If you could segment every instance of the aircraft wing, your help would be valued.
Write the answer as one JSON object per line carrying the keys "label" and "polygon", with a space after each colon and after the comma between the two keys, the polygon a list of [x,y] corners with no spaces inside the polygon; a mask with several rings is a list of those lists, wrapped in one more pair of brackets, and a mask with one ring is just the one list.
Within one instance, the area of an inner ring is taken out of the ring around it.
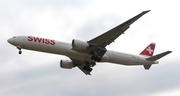
{"label": "aircraft wing", "polygon": [[79,69],[87,75],[92,75],[89,73],[91,72],[83,69],[85,66],[85,64],[82,64],[78,66]]}
{"label": "aircraft wing", "polygon": [[140,13],[132,18],[119,25],[112,29],[108,31],[103,34],[100,35],[89,41],[86,42],[90,45],[89,46],[86,50],[80,50],[81,52],[88,53],[92,54],[91,60],[97,61],[100,62],[101,60],[101,59],[106,52],[107,51],[105,47],[113,42],[115,42],[113,41],[117,38],[127,30],[130,26],[130,25],[140,18],[142,16],[151,10],[147,10],[149,11],[144,11]]}
{"label": "aircraft wing", "polygon": [[87,42],[89,43],[89,44],[97,46],[104,48],[108,45],[112,43],[117,38],[127,30],[130,26],[130,25],[140,18],[142,16],[151,10],[147,10],[149,11],[144,11],[130,19],[123,23],[110,30],[105,33],[100,35],[101,36],[96,37],[93,39]]}
{"label": "aircraft wing", "polygon": [[90,73],[92,70],[91,66],[92,67],[93,67],[97,64],[95,62],[83,61],[79,60],[71,59],[74,64],[75,65],[83,72],[87,75],[92,75]]}

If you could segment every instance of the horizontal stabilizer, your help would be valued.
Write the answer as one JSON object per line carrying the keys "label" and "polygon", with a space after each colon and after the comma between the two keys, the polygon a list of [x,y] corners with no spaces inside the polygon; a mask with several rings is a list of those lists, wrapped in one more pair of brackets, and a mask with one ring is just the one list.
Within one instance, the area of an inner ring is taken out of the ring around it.
{"label": "horizontal stabilizer", "polygon": [[151,57],[145,59],[151,61],[155,61],[167,55],[173,51],[167,51],[162,53],[161,53]]}
{"label": "horizontal stabilizer", "polygon": [[143,65],[144,67],[144,69],[149,70],[151,66],[152,65]]}

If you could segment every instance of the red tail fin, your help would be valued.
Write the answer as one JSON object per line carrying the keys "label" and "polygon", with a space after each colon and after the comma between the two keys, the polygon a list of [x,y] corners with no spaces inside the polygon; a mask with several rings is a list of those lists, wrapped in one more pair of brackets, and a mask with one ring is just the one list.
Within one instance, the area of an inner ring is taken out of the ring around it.
{"label": "red tail fin", "polygon": [[149,56],[149,57],[153,56],[154,51],[155,47],[155,43],[152,43],[144,49],[140,54],[141,55]]}

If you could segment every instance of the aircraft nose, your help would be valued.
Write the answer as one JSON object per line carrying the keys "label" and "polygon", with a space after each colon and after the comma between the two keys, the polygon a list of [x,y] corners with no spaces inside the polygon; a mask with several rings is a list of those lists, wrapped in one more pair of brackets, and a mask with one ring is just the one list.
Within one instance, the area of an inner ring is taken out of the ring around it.
{"label": "aircraft nose", "polygon": [[13,44],[14,42],[13,38],[11,38],[7,40],[10,44]]}
{"label": "aircraft nose", "polygon": [[11,41],[11,39],[6,40],[10,43]]}

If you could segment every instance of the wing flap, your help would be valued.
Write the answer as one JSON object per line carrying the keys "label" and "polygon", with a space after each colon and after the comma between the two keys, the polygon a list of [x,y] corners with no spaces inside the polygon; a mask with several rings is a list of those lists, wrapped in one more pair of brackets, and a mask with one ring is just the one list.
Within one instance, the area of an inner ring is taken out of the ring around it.
{"label": "wing flap", "polygon": [[88,71],[83,69],[85,66],[86,65],[82,64],[78,66],[79,69],[87,75],[91,75],[92,74]]}
{"label": "wing flap", "polygon": [[71,59],[74,64],[75,65],[84,73],[87,75],[91,75],[91,73],[90,73],[92,70],[91,66],[92,67],[93,67],[97,64],[95,62],[83,61],[79,60]]}

